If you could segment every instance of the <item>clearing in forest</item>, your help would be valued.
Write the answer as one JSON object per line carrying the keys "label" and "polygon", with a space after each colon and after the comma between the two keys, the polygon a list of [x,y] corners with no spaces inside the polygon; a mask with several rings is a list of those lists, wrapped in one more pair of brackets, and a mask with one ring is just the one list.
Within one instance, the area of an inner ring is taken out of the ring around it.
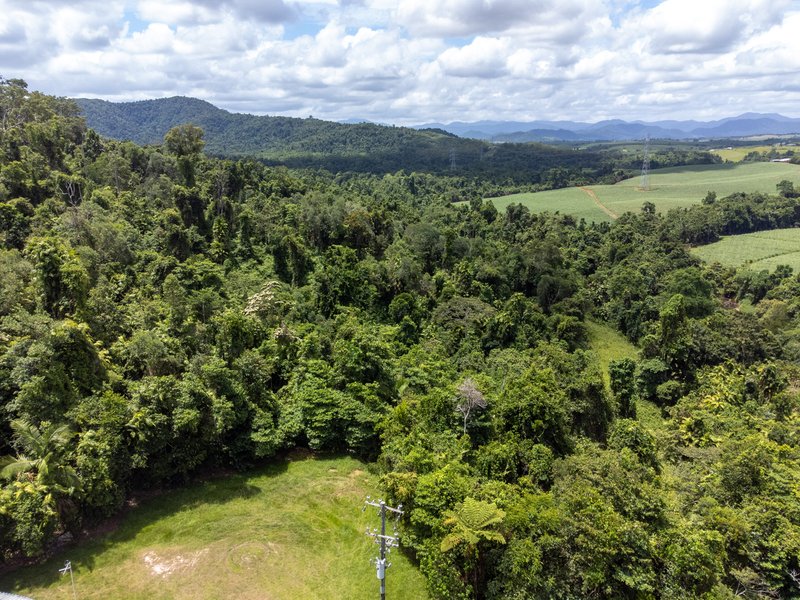
{"label": "clearing in forest", "polygon": [[595,321],[587,320],[585,324],[588,332],[590,348],[598,358],[606,384],[609,384],[608,368],[611,361],[618,360],[625,358],[637,359],[639,350],[620,333],[606,324]]}
{"label": "clearing in forest", "polygon": [[[377,554],[377,548],[364,533],[367,527],[380,524],[374,510],[361,511],[366,494],[377,496],[376,477],[367,473],[364,464],[350,458],[316,458],[296,456],[253,473],[227,476],[153,498],[128,513],[114,532],[81,543],[38,566],[19,569],[0,578],[0,589],[11,590],[40,600],[72,598],[69,577],[61,577],[58,571],[68,559],[73,563],[77,596],[82,599],[271,599],[371,599],[378,595],[378,581],[369,560]],[[424,579],[403,554],[395,550],[390,556],[392,566],[387,573],[387,589],[392,599],[427,599]]]}
{"label": "clearing in forest", "polygon": [[[606,324],[594,321],[588,320],[585,322],[588,332],[590,349],[596,355],[601,368],[606,386],[610,390],[609,366],[612,361],[627,358],[637,360],[639,353],[638,348],[634,345],[618,331]],[[652,402],[640,398],[636,400],[637,412],[637,419],[657,437],[664,434],[666,423],[658,407]]]}
{"label": "clearing in forest", "polygon": [[542,192],[516,194],[490,199],[499,210],[505,210],[509,205],[518,203],[528,207],[532,212],[555,211],[591,221],[611,221],[613,214],[620,215],[626,212],[638,212],[645,202],[652,202],[659,212],[700,203],[709,191],[714,191],[719,198],[738,192],[757,192],[776,194],[776,184],[783,180],[791,181],[800,188],[800,166],[788,163],[758,162],[754,163],[699,165],[653,170],[650,175],[650,191],[641,191],[639,177],[630,178],[613,185],[596,185],[561,189]]}
{"label": "clearing in forest", "polygon": [[724,237],[718,242],[692,249],[694,255],[709,263],[717,262],[723,265],[731,267],[738,267],[745,266],[749,269],[757,271],[764,269],[772,271],[779,265],[789,265],[796,272],[800,272],[800,229],[792,228],[758,232]]}

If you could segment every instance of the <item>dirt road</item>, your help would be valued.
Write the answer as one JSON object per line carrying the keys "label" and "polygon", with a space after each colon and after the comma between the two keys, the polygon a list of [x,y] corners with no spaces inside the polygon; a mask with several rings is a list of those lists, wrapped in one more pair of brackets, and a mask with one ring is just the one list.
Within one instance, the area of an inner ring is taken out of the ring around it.
{"label": "dirt road", "polygon": [[584,191],[601,210],[610,217],[615,220],[618,218],[618,215],[613,211],[600,202],[600,200],[592,189],[585,187],[580,187],[581,190]]}

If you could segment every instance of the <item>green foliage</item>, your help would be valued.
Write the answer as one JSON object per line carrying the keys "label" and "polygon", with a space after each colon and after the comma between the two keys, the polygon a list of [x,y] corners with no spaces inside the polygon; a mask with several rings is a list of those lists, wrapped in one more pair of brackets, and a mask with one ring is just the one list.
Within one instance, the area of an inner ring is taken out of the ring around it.
{"label": "green foliage", "polygon": [[568,407],[567,398],[551,369],[541,370],[536,367],[532,367],[520,377],[509,382],[505,392],[498,400],[496,408],[493,412],[499,421],[498,426],[501,431],[540,443],[545,443],[559,452],[565,452],[570,446]]}
{"label": "green foliage", "polygon": [[53,237],[41,239],[34,239],[29,242],[29,255],[33,264],[40,286],[43,306],[54,318],[60,318],[73,313],[84,306],[90,283],[89,276],[76,252],[61,240]]}
{"label": "green foliage", "polygon": [[620,451],[624,448],[631,450],[638,458],[641,463],[660,471],[660,466],[655,438],[642,424],[635,420],[626,418],[615,421],[610,432],[608,443],[609,448]]}
{"label": "green foliage", "polygon": [[505,516],[505,512],[499,509],[494,504],[480,501],[468,496],[464,502],[457,506],[456,510],[446,513],[445,526],[451,527],[455,530],[446,535],[441,542],[441,550],[446,553],[463,544],[470,548],[476,547],[481,540],[498,542],[502,544],[506,541],[503,536],[492,528],[501,524]]}
{"label": "green foliage", "polygon": [[46,423],[41,430],[32,424],[22,420],[11,421],[11,426],[22,453],[15,458],[6,457],[3,461],[0,479],[25,479],[24,474],[33,473],[35,482],[50,493],[60,493],[68,496],[74,493],[79,483],[74,471],[65,459],[69,448],[69,441],[73,434],[67,425],[58,425]]}
{"label": "green foliage", "polygon": [[[333,172],[395,173],[400,170],[449,174],[451,149],[458,154],[459,171],[473,177],[478,176],[499,181],[510,180],[538,183],[549,187],[562,186],[586,177],[586,171],[606,172],[608,168],[600,155],[536,144],[507,144],[490,145],[480,140],[462,139],[440,130],[418,130],[369,124],[342,124],[310,118],[305,119],[232,114],[197,99],[176,97],[142,102],[120,103],[81,99],[77,101],[90,126],[103,135],[118,139],[132,140],[140,144],[156,144],[170,134],[179,148],[184,137],[189,137],[193,148],[195,136],[176,135],[188,129],[199,128],[204,131],[207,151],[214,155],[235,156],[257,156],[269,162],[296,168],[323,168]],[[456,200],[467,199],[456,193]]]}
{"label": "green foliage", "polygon": [[[68,102],[29,93],[22,83],[1,81],[0,110],[7,119],[0,141],[0,454],[12,456],[0,489],[0,551],[4,559],[42,553],[57,533],[90,524],[119,510],[131,490],[183,483],[200,474],[278,460],[295,447],[374,458],[390,501],[404,503],[403,542],[427,576],[431,595],[440,598],[628,598],[795,597],[800,514],[797,492],[800,280],[789,267],[743,272],[699,264],[685,246],[719,235],[796,223],[796,198],[739,194],[664,215],[636,194],[636,210],[600,225],[511,205],[503,214],[481,198],[516,185],[418,172],[383,172],[395,158],[407,170],[457,140],[443,134],[366,126],[352,129],[306,120],[268,121],[308,134],[282,157],[361,166],[376,173],[297,171],[203,156],[200,129],[179,126],[159,147],[107,140],[85,130]],[[493,176],[513,170],[539,187],[620,174],[578,152],[501,145],[486,159]],[[212,151],[219,130],[200,120]],[[354,500],[338,487],[332,497],[353,507]],[[165,118],[156,143],[176,124]],[[234,116],[245,132],[254,121]],[[347,155],[354,148],[368,149],[370,156]],[[520,155],[540,158],[519,168]],[[193,532],[211,539],[219,528]],[[395,143],[390,158],[378,150]]]}
{"label": "green foliage", "polygon": [[26,556],[37,556],[42,554],[47,543],[58,525],[58,519],[52,497],[46,488],[33,482],[16,482],[0,490],[0,529],[3,533],[4,547],[4,555],[19,551]]}
{"label": "green foliage", "polygon": [[624,358],[619,360],[612,360],[609,364],[610,387],[612,392],[617,399],[619,415],[624,418],[636,418],[635,395],[635,374],[636,364],[631,358]]}

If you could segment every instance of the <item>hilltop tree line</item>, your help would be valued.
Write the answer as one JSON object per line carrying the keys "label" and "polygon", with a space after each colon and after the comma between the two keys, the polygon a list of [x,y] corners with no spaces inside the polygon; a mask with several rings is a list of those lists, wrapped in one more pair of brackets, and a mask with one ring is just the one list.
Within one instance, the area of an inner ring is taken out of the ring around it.
{"label": "hilltop tree line", "polygon": [[[512,143],[494,144],[478,140],[460,138],[440,129],[421,130],[370,123],[347,124],[321,120],[229,113],[201,100],[183,97],[123,103],[84,99],[77,101],[88,122],[100,133],[112,138],[156,145],[172,127],[190,122],[204,128],[207,154],[230,158],[257,158],[266,164],[306,169],[322,168],[334,173],[349,172],[381,174],[402,170],[478,179],[483,187],[493,186],[495,195],[511,191],[534,191],[599,182],[613,183],[641,169],[641,156],[633,157],[618,151],[595,152],[535,143],[519,144]],[[669,147],[654,152],[651,161],[652,167],[718,162],[719,158],[709,152]]]}
{"label": "hilltop tree line", "polygon": [[[532,214],[518,204],[500,214],[468,179],[404,172],[380,175],[287,170],[248,160],[223,160],[203,155],[203,130],[187,125],[170,130],[161,144],[146,147],[101,138],[85,126],[72,102],[28,91],[22,80],[0,81],[0,456],[0,558],[43,555],[54,537],[117,513],[132,490],[185,483],[215,467],[245,469],[300,445],[321,452],[349,452],[376,463],[388,500],[405,505],[403,544],[419,563],[434,598],[800,598],[800,390],[798,320],[800,280],[789,268],[753,274],[700,264],[685,249],[695,232],[714,222],[720,232],[762,221],[771,205],[785,207],[781,223],[797,224],[797,197],[735,196],[660,216],[650,203],[610,224],[582,222],[561,214]],[[638,357],[611,361],[608,383],[589,342],[589,318],[617,330],[640,348]],[[735,309],[745,296],[756,304],[753,313]]]}

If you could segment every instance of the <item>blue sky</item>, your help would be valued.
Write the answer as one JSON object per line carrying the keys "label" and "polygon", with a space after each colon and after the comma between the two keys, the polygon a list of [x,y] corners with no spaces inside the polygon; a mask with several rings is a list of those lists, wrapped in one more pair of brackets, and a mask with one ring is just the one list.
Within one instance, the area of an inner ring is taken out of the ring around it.
{"label": "blue sky", "polygon": [[58,95],[101,98],[118,101],[185,95],[201,98],[232,111],[339,119],[362,118],[397,124],[456,121],[562,119],[593,121],[605,119],[715,119],[747,112],[776,112],[799,117],[800,83],[800,0],[317,0],[313,2],[283,0],[0,0],[0,76],[26,78],[31,88]]}

